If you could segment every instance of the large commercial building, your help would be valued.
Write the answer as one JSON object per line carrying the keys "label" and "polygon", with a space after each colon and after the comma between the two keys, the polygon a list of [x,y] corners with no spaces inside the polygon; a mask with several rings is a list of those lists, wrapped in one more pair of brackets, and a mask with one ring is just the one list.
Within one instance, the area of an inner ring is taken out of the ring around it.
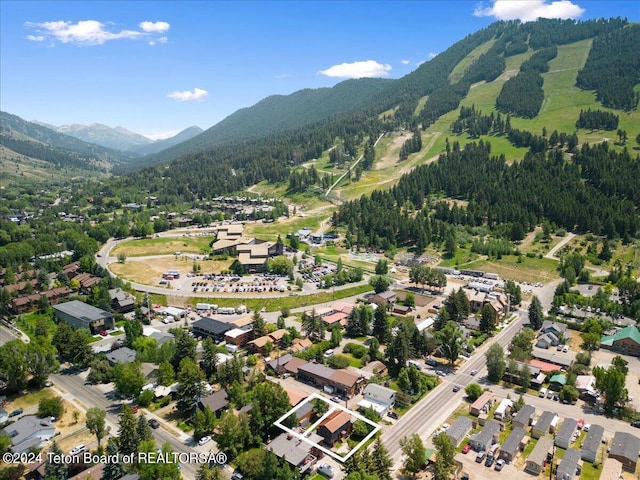
{"label": "large commercial building", "polygon": [[92,306],[80,301],[74,300],[53,306],[56,318],[68,324],[74,328],[88,328],[93,335],[103,330],[113,329],[115,325],[113,314]]}

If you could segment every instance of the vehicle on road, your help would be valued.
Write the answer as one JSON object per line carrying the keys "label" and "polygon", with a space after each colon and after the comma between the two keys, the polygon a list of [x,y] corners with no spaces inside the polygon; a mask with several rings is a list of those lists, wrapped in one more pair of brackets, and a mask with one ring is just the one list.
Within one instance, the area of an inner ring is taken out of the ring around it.
{"label": "vehicle on road", "polygon": [[85,445],[83,444],[79,444],[70,451],[69,454],[73,456],[76,455],[77,455],[85,451],[86,449]]}
{"label": "vehicle on road", "polygon": [[199,439],[198,444],[200,446],[204,445],[210,441],[211,441],[211,436],[205,436]]}
{"label": "vehicle on road", "polygon": [[459,385],[455,385],[453,388],[453,392],[457,392],[459,391],[461,387]]}
{"label": "vehicle on road", "polygon": [[505,464],[505,460],[503,459],[498,459],[496,462],[494,469],[497,471],[501,471]]}
{"label": "vehicle on road", "polygon": [[149,419],[148,422],[149,426],[154,429],[155,429],[159,428],[160,424],[157,419]]}
{"label": "vehicle on road", "polygon": [[640,420],[635,420],[631,422],[631,426],[638,428],[640,428]]}
{"label": "vehicle on road", "polygon": [[477,370],[472,370],[470,373],[471,376],[475,376],[477,374]]}
{"label": "vehicle on road", "polygon": [[231,478],[233,480],[243,480],[244,478],[244,477],[241,473],[236,470],[232,473]]}
{"label": "vehicle on road", "polygon": [[17,416],[23,413],[24,410],[22,408],[18,408],[9,413],[8,416],[9,418]]}

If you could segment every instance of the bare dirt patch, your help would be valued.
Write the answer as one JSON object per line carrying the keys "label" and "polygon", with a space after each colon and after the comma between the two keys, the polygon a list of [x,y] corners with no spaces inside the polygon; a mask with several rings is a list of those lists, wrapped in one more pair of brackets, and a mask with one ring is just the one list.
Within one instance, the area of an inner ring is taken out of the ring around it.
{"label": "bare dirt patch", "polygon": [[[123,263],[113,263],[109,265],[109,269],[115,274],[125,279],[139,283],[151,285],[157,285],[163,274],[169,270],[179,270],[182,276],[192,272],[193,264],[193,260],[184,260],[180,257],[176,259],[173,255],[161,257],[153,257],[128,259]],[[202,273],[219,273],[224,270],[228,269],[233,260],[233,259],[214,261],[198,261]]]}
{"label": "bare dirt patch", "polygon": [[411,138],[412,134],[411,132],[404,132],[397,137],[393,139],[392,143],[388,145],[386,154],[376,164],[375,169],[379,170],[390,167],[397,163],[399,156],[399,151],[403,143],[407,140]]}

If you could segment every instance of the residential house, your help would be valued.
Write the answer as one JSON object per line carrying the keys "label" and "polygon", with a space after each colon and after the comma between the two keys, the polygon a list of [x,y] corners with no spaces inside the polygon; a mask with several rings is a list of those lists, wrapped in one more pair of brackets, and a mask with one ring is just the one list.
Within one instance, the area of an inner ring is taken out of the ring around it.
{"label": "residential house", "polygon": [[242,348],[250,341],[253,336],[253,328],[249,327],[250,328],[234,328],[225,332],[225,342],[230,345],[233,345],[238,348]]}
{"label": "residential house", "polygon": [[470,407],[470,413],[475,416],[485,413],[492,407],[495,401],[495,397],[492,392],[486,391],[479,397],[474,402]]}
{"label": "residential house", "polygon": [[301,339],[297,338],[292,340],[292,343],[290,349],[291,353],[297,353],[305,350],[309,348],[313,345],[313,343],[310,339],[306,338]]}
{"label": "residential house", "polygon": [[266,363],[265,368],[270,370],[276,375],[280,375],[285,373],[285,366],[288,362],[292,360],[293,356],[287,353],[276,358]]}
{"label": "residential house", "polygon": [[525,429],[530,425],[535,415],[535,407],[529,404],[525,404],[518,412],[512,420],[512,424],[514,428],[518,426]]}
{"label": "residential house", "polygon": [[551,377],[549,382],[550,386],[550,389],[555,391],[559,391],[565,386],[567,382],[567,378],[566,375],[562,374],[556,374]]}
{"label": "residential house", "polygon": [[549,347],[554,347],[560,344],[560,339],[552,332],[548,332],[550,333],[541,334],[538,338],[536,343],[536,347],[546,349],[551,348]]}
{"label": "residential house", "polygon": [[136,359],[136,351],[128,347],[123,347],[106,353],[106,357],[109,362],[113,365],[121,363],[133,363]]}
{"label": "residential house", "polygon": [[110,313],[80,301],[74,300],[53,306],[56,318],[68,324],[74,328],[86,328],[90,330],[93,335],[103,330],[113,329],[115,325],[114,315]]}
{"label": "residential house", "polygon": [[80,273],[73,279],[78,282],[80,292],[84,294],[90,294],[92,287],[101,281],[101,277],[88,273]]}
{"label": "residential house", "polygon": [[601,348],[605,348],[617,353],[625,355],[640,356],[640,332],[636,326],[631,325],[617,331],[614,335],[604,336],[601,339],[600,344]]}
{"label": "residential house", "polygon": [[158,346],[170,341],[174,341],[175,338],[173,334],[168,332],[162,331],[156,331],[147,336],[155,340]]}
{"label": "residential house", "polygon": [[119,288],[115,288],[108,291],[108,292],[112,302],[112,308],[115,312],[120,313],[127,313],[133,311],[135,308],[135,297]]}
{"label": "residential house", "polygon": [[475,451],[487,451],[492,444],[496,443],[501,430],[501,426],[500,423],[494,420],[489,420],[485,425],[481,431],[474,434],[470,437],[471,448]]}
{"label": "residential house", "polygon": [[377,414],[382,417],[392,408],[395,403],[396,395],[396,391],[380,385],[370,383],[365,386],[363,393],[363,399],[358,404],[359,407],[364,408],[371,408],[376,411]]}
{"label": "residential house", "polygon": [[552,333],[558,338],[565,338],[567,333],[567,325],[563,323],[551,321],[552,320],[544,320],[540,332],[541,334]]}
{"label": "residential house", "polygon": [[[365,377],[345,369],[335,370],[315,362],[310,362],[297,367],[297,378],[301,380],[309,382],[321,388],[332,390],[339,394],[342,394],[350,397],[358,393],[363,388],[366,383]],[[285,368],[288,368],[288,364]]]}
{"label": "residential house", "polygon": [[290,361],[286,363],[284,367],[285,369],[285,373],[289,373],[297,378],[299,368],[308,364],[309,362],[298,357],[293,357]]}
{"label": "residential house", "polygon": [[574,449],[570,448],[566,450],[566,451],[560,463],[556,469],[556,480],[573,480],[578,470],[578,466],[580,461],[580,452]]}
{"label": "residential house", "polygon": [[[603,426],[592,424],[582,444],[581,457],[584,460],[593,463],[596,461],[598,452],[602,445],[602,439],[604,434],[604,430]],[[604,478],[615,478],[613,477],[601,477]]]}
{"label": "residential house", "polygon": [[568,449],[572,441],[574,433],[576,432],[578,423],[577,420],[570,418],[566,418],[558,430],[554,438],[554,444],[559,447],[566,449]]}
{"label": "residential house", "polygon": [[513,406],[513,400],[506,398],[502,399],[500,403],[494,412],[494,419],[502,421],[510,416]]}
{"label": "residential house", "polygon": [[531,432],[532,438],[539,438],[545,435],[550,432],[554,431],[558,421],[559,417],[556,413],[549,411],[544,411],[535,424],[532,428]]}
{"label": "residential house", "polygon": [[27,452],[31,449],[39,449],[42,443],[51,439],[55,434],[55,426],[48,418],[42,419],[32,415],[27,415],[20,418],[0,431],[5,434],[10,438],[11,442],[9,449],[12,453],[18,454]]}
{"label": "residential house", "polygon": [[544,470],[547,461],[548,461],[553,448],[553,439],[547,436],[543,436],[538,441],[529,455],[526,460],[525,469],[527,472],[537,476]]}
{"label": "residential house", "polygon": [[513,462],[515,459],[519,451],[521,451],[523,444],[523,440],[527,432],[522,428],[518,426],[513,428],[512,432],[509,435],[500,448],[499,458],[501,458],[508,462]]}
{"label": "residential house", "polygon": [[247,345],[249,349],[252,353],[257,353],[261,355],[266,355],[266,347],[269,343],[272,347],[279,345],[284,335],[288,334],[288,331],[285,329],[280,329],[275,331],[270,334],[260,337],[248,342]]}
{"label": "residential house", "polygon": [[638,457],[640,454],[640,439],[632,434],[618,431],[615,434],[611,443],[609,453],[609,457],[614,458],[620,461],[624,469],[635,473],[637,466]]}
{"label": "residential house", "polygon": [[[541,372],[557,372],[561,371],[563,367],[559,365],[543,361],[541,360],[533,359],[529,361],[529,366],[537,368]],[[542,351],[539,348],[538,351]],[[545,378],[546,380],[546,375]]]}
{"label": "residential house", "polygon": [[233,329],[233,325],[208,317],[204,317],[192,323],[192,331],[196,337],[210,337],[217,343],[224,341],[226,332],[227,332]]}
{"label": "residential house", "polygon": [[370,298],[370,303],[374,303],[379,306],[386,308],[390,307],[391,305],[395,303],[396,299],[396,295],[394,291],[386,290],[388,291],[381,292],[377,294]]}
{"label": "residential house", "polygon": [[339,409],[335,409],[318,425],[317,433],[323,438],[324,442],[332,448],[337,441],[342,441],[351,433],[352,424],[351,415],[346,411]]}
{"label": "residential house", "polygon": [[375,360],[368,363],[364,366],[359,369],[368,380],[375,375],[382,377],[386,376],[388,372],[386,365],[382,361]]}
{"label": "residential house", "polygon": [[460,445],[467,435],[471,430],[473,426],[473,421],[468,417],[463,415],[458,417],[451,426],[446,432],[446,433],[450,438],[453,444],[456,448]]}
{"label": "residential house", "polygon": [[[536,359],[562,367],[566,368],[570,367],[573,363],[575,359],[573,354],[559,351],[555,350],[550,350],[542,349],[534,347],[532,350],[532,356]],[[549,371],[542,368],[540,369],[544,371]]]}
{"label": "residential house", "polygon": [[295,407],[308,397],[308,393],[290,386],[286,383],[282,383],[281,386],[288,396],[291,407]]}
{"label": "residential house", "polygon": [[[321,453],[316,451],[310,444],[292,435],[283,433],[268,443],[267,448],[273,452],[279,458],[284,458],[291,466],[299,471],[301,475],[312,473],[315,464],[318,457]],[[312,433],[308,440],[318,444],[322,439],[316,434]]]}
{"label": "residential house", "polygon": [[199,402],[198,405],[200,409],[204,410],[205,407],[209,407],[211,411],[215,413],[217,417],[221,416],[223,411],[227,409],[229,405],[229,401],[227,392],[223,389],[221,389],[205,397],[202,397]]}

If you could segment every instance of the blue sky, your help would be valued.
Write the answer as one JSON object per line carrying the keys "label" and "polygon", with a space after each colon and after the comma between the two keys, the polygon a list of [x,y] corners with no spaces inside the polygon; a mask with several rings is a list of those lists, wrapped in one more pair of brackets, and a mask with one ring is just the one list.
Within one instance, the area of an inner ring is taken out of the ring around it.
{"label": "blue sky", "polygon": [[621,16],[633,21],[640,21],[639,1],[526,0],[468,1],[232,1],[171,2],[117,1],[48,2],[0,0],[0,109],[30,120],[38,120],[55,125],[103,123],[112,127],[119,126],[150,136],[165,136],[195,124],[207,129],[238,109],[250,106],[269,95],[290,93],[303,88],[330,87],[347,78],[369,76],[399,79],[455,42],[499,19],[532,20],[538,16],[584,19]]}

